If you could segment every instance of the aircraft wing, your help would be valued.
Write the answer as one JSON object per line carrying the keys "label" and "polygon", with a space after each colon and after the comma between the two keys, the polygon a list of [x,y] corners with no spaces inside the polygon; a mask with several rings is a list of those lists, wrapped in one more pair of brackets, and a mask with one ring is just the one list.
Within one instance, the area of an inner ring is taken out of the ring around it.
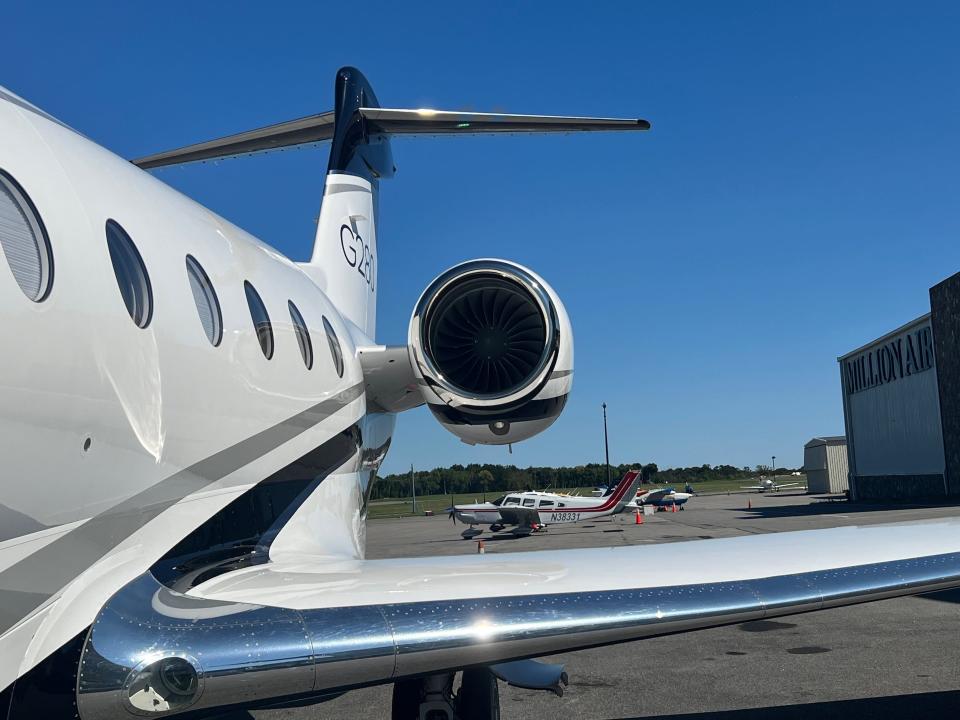
{"label": "aircraft wing", "polygon": [[508,524],[524,527],[530,527],[541,522],[538,511],[534,508],[527,508],[518,506],[500,507],[499,512],[502,519]]}
{"label": "aircraft wing", "polygon": [[[270,563],[224,574],[189,591],[199,600],[283,607],[327,624],[325,632],[338,633],[338,616],[369,615],[375,624],[361,631],[365,638],[385,636],[383,652],[397,655],[392,677],[472,663],[488,663],[827,608],[960,586],[960,517],[936,521],[782,533],[646,546],[337,562],[303,558],[300,562]],[[349,640],[366,648],[363,637]]]}
{"label": "aircraft wing", "polygon": [[[927,522],[783,533],[646,546],[379,560],[340,560],[307,556],[240,569],[210,579],[182,595],[161,585],[149,572],[128,585],[101,610],[87,638],[77,691],[82,717],[104,720],[115,717],[118,695],[157,649],[177,667],[194,664],[203,668],[203,692],[190,700],[194,711],[266,697],[304,696],[578,649],[960,586],[960,518]],[[237,652],[236,637],[247,643]]]}

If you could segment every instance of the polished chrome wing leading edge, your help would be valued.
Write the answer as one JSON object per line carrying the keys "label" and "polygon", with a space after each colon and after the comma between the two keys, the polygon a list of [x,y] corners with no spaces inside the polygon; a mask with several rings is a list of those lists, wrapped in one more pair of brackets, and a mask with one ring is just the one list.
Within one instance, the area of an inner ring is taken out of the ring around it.
{"label": "polished chrome wing leading edge", "polygon": [[250,705],[285,698],[318,694],[420,674],[440,672],[569,650],[947,588],[960,585],[960,552],[918,558],[743,581],[623,590],[299,610],[232,603],[192,597],[169,590],[150,575],[141,576],[116,594],[99,613],[84,646],[77,686],[78,711],[83,720],[105,720],[128,715],[157,717],[224,705]]}

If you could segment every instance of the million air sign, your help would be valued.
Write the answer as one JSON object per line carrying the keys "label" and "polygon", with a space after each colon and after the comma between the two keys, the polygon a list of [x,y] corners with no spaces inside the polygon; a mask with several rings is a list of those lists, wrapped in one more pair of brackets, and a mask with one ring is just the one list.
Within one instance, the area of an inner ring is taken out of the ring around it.
{"label": "million air sign", "polygon": [[865,350],[843,359],[843,371],[846,390],[849,395],[894,382],[923,372],[934,368],[934,352],[932,334],[929,321],[876,344]]}

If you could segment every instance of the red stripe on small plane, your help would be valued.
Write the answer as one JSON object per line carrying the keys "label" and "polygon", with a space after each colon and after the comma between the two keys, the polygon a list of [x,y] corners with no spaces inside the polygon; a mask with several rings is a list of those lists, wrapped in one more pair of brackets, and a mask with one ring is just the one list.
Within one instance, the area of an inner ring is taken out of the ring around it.
{"label": "red stripe on small plane", "polygon": [[[603,503],[597,506],[555,508],[543,509],[536,507],[525,507],[517,505],[504,506],[504,509],[532,510],[546,512],[595,512],[604,511],[613,507],[620,501],[627,492],[638,474],[635,470],[625,474],[625,475],[616,488],[615,492]],[[455,510],[462,512],[476,513],[487,512],[499,512],[501,508],[484,508],[470,509],[470,506],[455,506]]]}
{"label": "red stripe on small plane", "polygon": [[634,471],[631,471],[626,474],[617,487],[616,491],[609,497],[607,502],[595,509],[600,510],[615,506],[626,493],[638,473]]}

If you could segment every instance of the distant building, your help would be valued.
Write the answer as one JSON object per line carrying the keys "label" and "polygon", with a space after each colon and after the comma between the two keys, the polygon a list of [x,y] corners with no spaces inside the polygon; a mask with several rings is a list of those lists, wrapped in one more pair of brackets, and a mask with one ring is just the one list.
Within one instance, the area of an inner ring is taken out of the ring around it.
{"label": "distant building", "polygon": [[848,488],[848,474],[847,441],[845,436],[827,436],[812,438],[804,447],[804,471],[807,477],[808,492],[819,494],[838,494],[846,492]]}
{"label": "distant building", "polygon": [[842,384],[851,498],[856,499],[930,499],[960,497],[960,277],[958,273],[930,289],[931,312],[857,349],[838,358]]}

